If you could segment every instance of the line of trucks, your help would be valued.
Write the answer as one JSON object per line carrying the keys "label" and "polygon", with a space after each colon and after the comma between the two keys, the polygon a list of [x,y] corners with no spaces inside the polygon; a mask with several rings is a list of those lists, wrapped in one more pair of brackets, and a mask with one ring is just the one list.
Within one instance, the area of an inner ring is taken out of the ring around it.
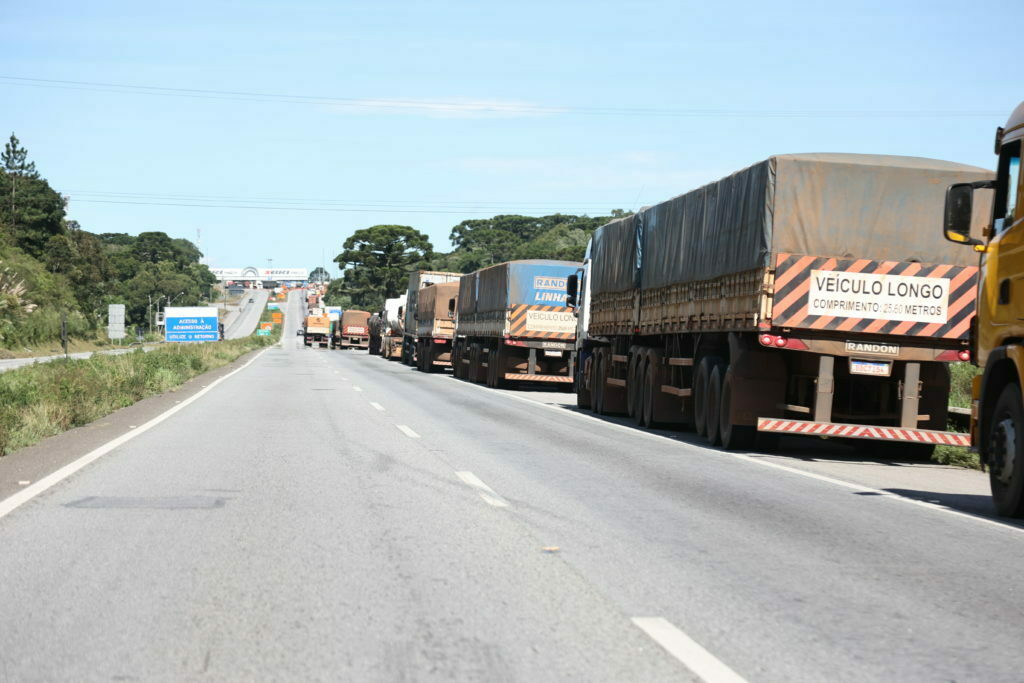
{"label": "line of trucks", "polygon": [[[594,232],[581,263],[535,260],[503,263],[466,274],[422,271],[411,274],[406,296],[389,300],[371,324],[373,352],[432,373],[450,366],[456,377],[497,387],[516,382],[551,382],[574,390],[579,407],[601,414],[627,414],[642,426],[677,426],[694,430],[711,444],[730,449],[772,449],[781,434],[848,440],[879,455],[927,458],[937,445],[974,446],[988,470],[997,511],[1005,516],[1024,517],[1024,191],[1020,171],[1024,103],[997,134],[998,171],[922,158],[853,154],[777,155],[712,183],[608,223]],[[973,384],[971,434],[947,431],[951,363],[968,361],[984,369]]]}
{"label": "line of trucks", "polygon": [[306,302],[306,313],[302,327],[297,331],[297,335],[303,337],[304,346],[337,349],[368,349],[370,342],[370,312],[358,310],[343,310],[339,307],[325,306],[323,300],[324,291],[319,286],[308,291]]}

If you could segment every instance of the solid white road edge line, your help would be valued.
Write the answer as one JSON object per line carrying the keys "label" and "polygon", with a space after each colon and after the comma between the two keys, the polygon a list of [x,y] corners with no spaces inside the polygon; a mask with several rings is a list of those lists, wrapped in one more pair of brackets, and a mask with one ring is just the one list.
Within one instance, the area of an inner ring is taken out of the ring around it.
{"label": "solid white road edge line", "polygon": [[420,438],[420,435],[406,425],[399,425],[401,424],[395,426],[407,436],[411,438]]}
{"label": "solid white road edge line", "polygon": [[470,471],[456,471],[455,474],[465,483],[471,487],[475,488],[482,499],[489,504],[495,507],[509,507],[508,502],[502,499],[497,493]]}
{"label": "solid white road edge line", "polygon": [[353,391],[358,392],[362,392],[363,390],[361,387],[357,386],[352,386]]}
{"label": "solid white road edge line", "polygon": [[659,617],[637,617],[630,620],[670,654],[706,683],[746,683],[745,679],[739,675],[666,619]]}
{"label": "solid white road edge line", "polygon": [[159,424],[200,398],[224,381],[248,367],[266,352],[268,346],[243,365],[206,386],[205,388],[143,424],[95,449],[0,502],[0,519],[25,503],[74,474],[96,460]]}
{"label": "solid white road edge line", "polygon": [[370,402],[370,405],[379,411],[385,411],[384,407],[380,404],[376,402]]}
{"label": "solid white road edge line", "polygon": [[773,462],[745,454],[711,449],[700,445],[685,442],[662,435],[604,420],[592,415],[571,410],[566,410],[558,406],[515,395],[483,386],[458,380],[447,374],[445,379],[457,382],[462,386],[466,386],[510,399],[552,410],[558,413],[593,422],[637,436],[661,441],[665,441],[706,451],[711,455],[726,456],[760,466],[775,469],[808,478],[912,505],[985,524],[989,526],[1017,533],[1024,533],[1024,528],[1006,524],[986,517],[945,507],[941,505],[919,500],[888,491],[846,481]]}

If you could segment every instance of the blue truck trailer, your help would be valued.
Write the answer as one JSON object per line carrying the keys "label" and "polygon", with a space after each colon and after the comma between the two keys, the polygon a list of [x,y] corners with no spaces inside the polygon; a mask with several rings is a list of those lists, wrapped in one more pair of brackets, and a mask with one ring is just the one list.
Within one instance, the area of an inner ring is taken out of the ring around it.
{"label": "blue truck trailer", "polygon": [[452,360],[455,376],[494,387],[503,386],[510,382],[537,382],[560,383],[571,389],[574,374],[576,323],[573,311],[566,306],[566,281],[582,265],[575,262],[548,260],[524,260],[502,263],[462,276],[459,283],[458,310]]}

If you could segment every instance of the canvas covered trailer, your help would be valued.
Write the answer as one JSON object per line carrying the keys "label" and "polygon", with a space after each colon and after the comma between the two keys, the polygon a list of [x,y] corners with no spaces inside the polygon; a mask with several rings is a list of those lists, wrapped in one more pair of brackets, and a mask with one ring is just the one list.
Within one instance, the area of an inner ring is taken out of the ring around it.
{"label": "canvas covered trailer", "polygon": [[456,374],[474,381],[485,381],[494,386],[510,381],[572,382],[576,325],[574,314],[565,304],[567,278],[582,265],[576,262],[549,260],[523,260],[499,264],[464,275],[460,281],[455,348],[453,352]]}
{"label": "canvas covered trailer", "polygon": [[[593,234],[588,265],[589,317],[586,343],[597,349],[581,390],[598,388],[599,410],[625,410],[643,422],[689,420],[715,441],[752,430],[837,433],[852,424],[889,427],[896,441],[948,443],[957,438],[945,432],[949,379],[945,361],[964,359],[977,282],[976,258],[935,235],[946,185],[992,178],[991,171],[946,161],[877,155],[805,154],[775,156],[720,180],[604,225]],[[846,430],[849,438],[880,438],[877,433]],[[728,406],[709,404],[729,392]]]}

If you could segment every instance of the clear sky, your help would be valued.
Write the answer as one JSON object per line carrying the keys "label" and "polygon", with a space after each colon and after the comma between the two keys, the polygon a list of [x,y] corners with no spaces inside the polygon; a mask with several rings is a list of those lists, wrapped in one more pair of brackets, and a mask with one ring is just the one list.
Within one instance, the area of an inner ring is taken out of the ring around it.
{"label": "clear sky", "polygon": [[1024,96],[1015,46],[1000,28],[1024,25],[1024,2],[916,2],[559,2],[278,0],[139,2],[33,0],[5,3],[0,19],[0,133],[15,132],[54,188],[70,197],[69,216],[94,233],[158,230],[195,240],[198,228],[209,265],[313,267],[334,257],[353,230],[381,223],[409,224],[427,233],[438,250],[449,250],[448,231],[461,220],[503,213],[600,213],[654,203],[778,153],[829,151],[920,155],[993,168],[992,134]]}

